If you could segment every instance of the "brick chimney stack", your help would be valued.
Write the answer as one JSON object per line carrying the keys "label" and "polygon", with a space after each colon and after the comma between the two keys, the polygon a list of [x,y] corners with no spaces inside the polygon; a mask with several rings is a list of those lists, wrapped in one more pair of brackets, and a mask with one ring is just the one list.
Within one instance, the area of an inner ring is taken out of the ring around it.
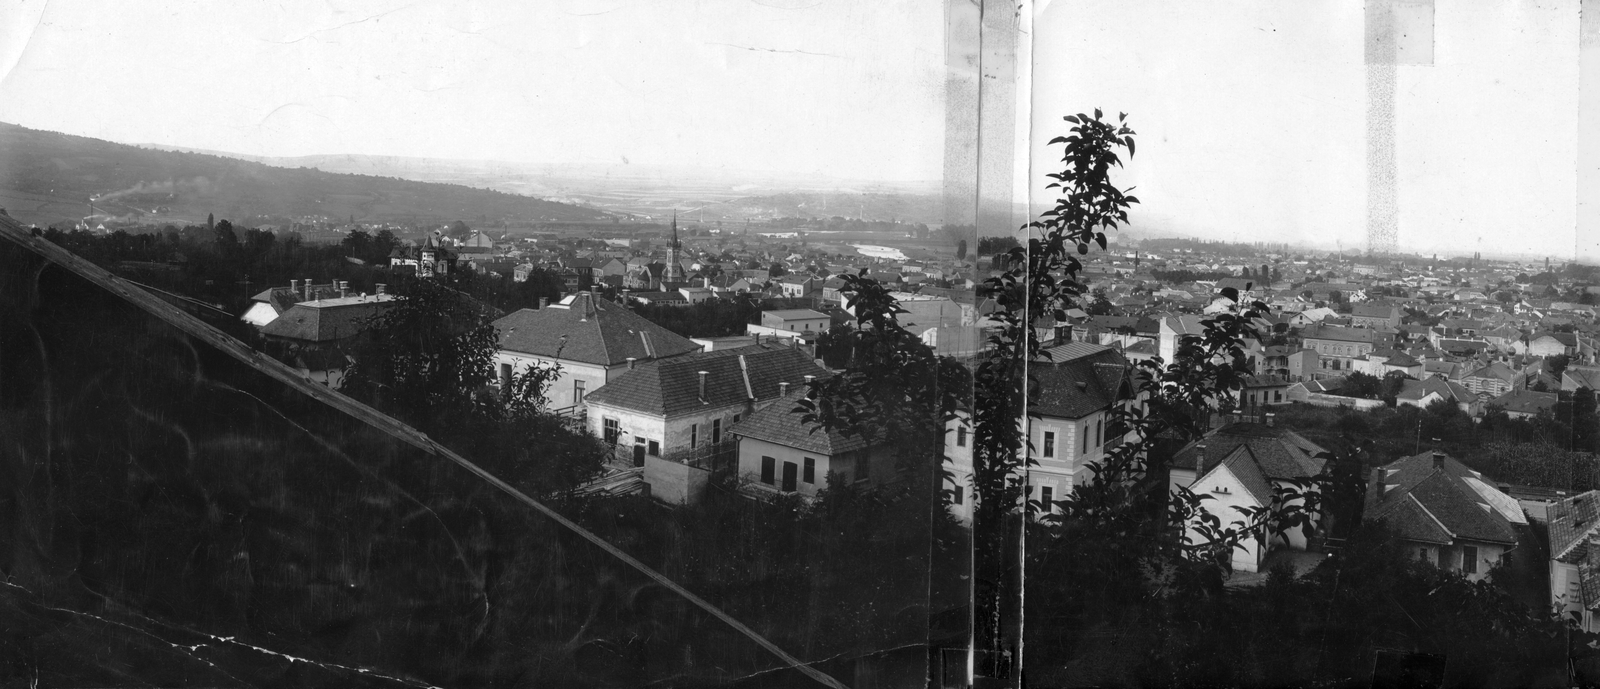
{"label": "brick chimney stack", "polygon": [[378,295],[386,294],[386,283],[378,283],[375,286],[376,292],[374,292]]}
{"label": "brick chimney stack", "polygon": [[706,401],[706,384],[708,372],[703,370],[698,372],[699,386],[699,397],[702,401]]}
{"label": "brick chimney stack", "polygon": [[312,279],[305,279],[303,283],[305,294],[305,301],[311,301],[313,297],[312,283]]}
{"label": "brick chimney stack", "polygon": [[1439,450],[1434,450],[1432,453],[1433,464],[1436,469],[1442,469],[1444,466],[1446,454]]}

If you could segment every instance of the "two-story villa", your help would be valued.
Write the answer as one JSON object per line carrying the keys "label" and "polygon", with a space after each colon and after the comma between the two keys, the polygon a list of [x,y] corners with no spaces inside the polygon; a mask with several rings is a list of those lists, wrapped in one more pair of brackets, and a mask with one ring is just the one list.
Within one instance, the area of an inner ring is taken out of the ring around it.
{"label": "two-story villa", "polygon": [[1052,361],[1032,363],[1029,374],[1036,382],[1029,395],[1028,432],[1032,453],[1038,464],[1028,469],[1029,498],[1048,504],[1070,493],[1074,486],[1088,479],[1091,465],[1103,459],[1107,451],[1120,445],[1126,432],[1113,423],[1111,412],[1115,407],[1136,404],[1129,378],[1129,366],[1120,353],[1108,346],[1074,342],[1052,348]]}

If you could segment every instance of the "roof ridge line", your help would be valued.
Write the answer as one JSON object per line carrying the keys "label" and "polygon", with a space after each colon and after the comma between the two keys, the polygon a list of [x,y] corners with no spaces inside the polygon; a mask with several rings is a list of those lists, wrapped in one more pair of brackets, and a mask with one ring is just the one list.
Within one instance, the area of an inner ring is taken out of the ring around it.
{"label": "roof ridge line", "polygon": [[1406,495],[1452,539],[1458,538],[1456,534],[1443,524],[1444,523],[1415,496],[1414,491],[1407,491]]}

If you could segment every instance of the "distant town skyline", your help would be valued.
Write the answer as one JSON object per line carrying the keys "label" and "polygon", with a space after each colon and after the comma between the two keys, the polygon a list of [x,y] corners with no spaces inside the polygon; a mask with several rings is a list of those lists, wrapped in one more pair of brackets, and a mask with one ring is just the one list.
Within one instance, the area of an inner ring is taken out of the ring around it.
{"label": "distant town skyline", "polygon": [[10,4],[0,9],[0,121],[120,142],[206,149],[258,156],[353,154],[562,164],[665,165],[810,174],[881,181],[937,181],[943,163],[944,6],[940,0],[907,0],[865,4],[820,0],[714,0],[688,5],[596,0],[551,3],[469,2],[238,3],[220,6],[189,2],[129,3],[88,1]]}

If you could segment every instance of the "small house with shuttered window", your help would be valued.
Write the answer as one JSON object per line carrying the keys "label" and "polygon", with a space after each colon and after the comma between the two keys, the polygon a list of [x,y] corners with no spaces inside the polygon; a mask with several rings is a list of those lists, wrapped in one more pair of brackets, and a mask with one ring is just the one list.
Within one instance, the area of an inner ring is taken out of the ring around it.
{"label": "small house with shuttered window", "polygon": [[759,496],[796,494],[809,499],[830,485],[875,486],[894,479],[893,449],[878,437],[869,438],[859,434],[846,435],[836,430],[824,431],[804,424],[795,409],[806,393],[806,386],[790,386],[782,397],[733,427],[732,432],[739,442],[739,473],[744,491]]}

